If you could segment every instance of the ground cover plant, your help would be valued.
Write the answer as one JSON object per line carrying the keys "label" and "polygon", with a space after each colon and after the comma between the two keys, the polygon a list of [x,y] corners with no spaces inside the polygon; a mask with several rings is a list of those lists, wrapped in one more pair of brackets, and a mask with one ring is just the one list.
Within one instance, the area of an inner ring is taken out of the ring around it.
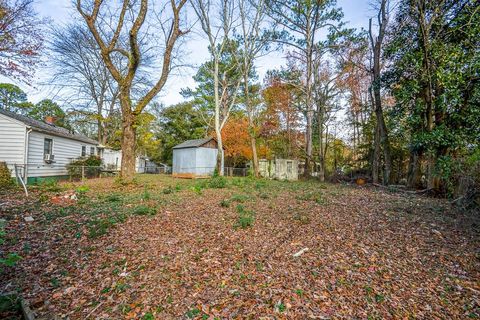
{"label": "ground cover plant", "polygon": [[[33,187],[27,200],[20,191],[12,191],[0,199],[1,216],[4,220],[0,258],[5,259],[4,253],[15,253],[22,257],[13,264],[1,266],[0,290],[20,293],[29,301],[34,312],[41,318],[49,319],[53,317],[117,319],[202,319],[259,318],[296,319],[319,318],[442,318],[463,319],[479,317],[480,270],[478,221],[470,215],[457,211],[446,201],[387,189],[336,184],[320,184],[314,181],[292,182],[259,180],[251,178],[223,178],[215,180],[182,180],[160,175],[138,175],[135,184],[121,185],[112,178],[95,179],[82,182]],[[74,190],[78,198],[74,204],[52,204],[51,197]]]}

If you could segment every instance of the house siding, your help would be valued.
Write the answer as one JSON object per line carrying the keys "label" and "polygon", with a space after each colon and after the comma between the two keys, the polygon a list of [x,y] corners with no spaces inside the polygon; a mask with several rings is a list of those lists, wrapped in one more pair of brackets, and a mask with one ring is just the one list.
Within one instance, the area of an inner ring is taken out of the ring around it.
{"label": "house siding", "polygon": [[14,164],[23,164],[25,161],[24,155],[25,153],[25,144],[26,126],[23,124],[0,114],[0,161],[6,162],[8,167],[11,171],[13,178],[15,175],[14,168]]}
{"label": "house siding", "polygon": [[215,169],[216,161],[218,150],[206,147],[198,147],[194,148],[173,149],[173,161],[172,174],[189,174],[193,176],[201,176],[212,175]]}
{"label": "house siding", "polygon": [[[64,176],[68,174],[66,167],[72,160],[81,156],[82,146],[86,146],[87,154],[88,155],[90,151],[90,147],[96,147],[96,145],[48,134],[32,131],[29,136],[28,157],[28,177],[41,177]],[[49,138],[53,140],[52,154],[55,156],[54,163],[48,164],[44,162],[43,158],[44,138]]]}
{"label": "house siding", "polygon": [[215,169],[218,150],[207,147],[200,147],[196,149],[196,175],[213,175]]}
{"label": "house siding", "polygon": [[173,162],[172,173],[175,174],[191,173],[194,174],[196,166],[196,148],[187,148],[183,149],[173,149]]}

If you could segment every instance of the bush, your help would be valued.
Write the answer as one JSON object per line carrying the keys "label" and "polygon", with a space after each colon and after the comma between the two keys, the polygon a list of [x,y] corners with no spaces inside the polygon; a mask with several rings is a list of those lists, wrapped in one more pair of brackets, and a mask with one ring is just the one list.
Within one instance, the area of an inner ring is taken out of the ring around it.
{"label": "bush", "polygon": [[93,155],[86,157],[81,157],[74,160],[69,164],[67,166],[68,174],[73,178],[82,178],[82,172],[83,170],[83,176],[87,178],[98,177],[100,173],[100,168],[102,164],[102,161],[100,157]]}
{"label": "bush", "polygon": [[5,162],[0,162],[0,189],[6,189],[10,188],[14,186],[14,181],[11,177],[11,173],[7,166]]}
{"label": "bush", "polygon": [[227,183],[227,179],[223,176],[213,176],[209,181],[208,186],[211,188],[217,188],[217,189],[221,188],[225,188]]}

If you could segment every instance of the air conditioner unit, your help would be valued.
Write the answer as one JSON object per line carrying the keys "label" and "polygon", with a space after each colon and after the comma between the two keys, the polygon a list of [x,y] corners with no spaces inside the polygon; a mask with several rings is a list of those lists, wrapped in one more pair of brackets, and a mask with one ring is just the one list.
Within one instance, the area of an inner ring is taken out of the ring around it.
{"label": "air conditioner unit", "polygon": [[48,163],[49,163],[53,162],[54,158],[54,155],[52,154],[45,154],[44,157],[44,161]]}

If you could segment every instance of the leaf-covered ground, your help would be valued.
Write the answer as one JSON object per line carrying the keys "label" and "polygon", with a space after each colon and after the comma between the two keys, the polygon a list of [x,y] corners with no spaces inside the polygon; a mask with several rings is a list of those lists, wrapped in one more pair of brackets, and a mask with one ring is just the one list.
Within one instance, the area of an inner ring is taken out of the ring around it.
{"label": "leaf-covered ground", "polygon": [[[40,188],[27,200],[19,193],[0,196],[0,216],[7,220],[3,254],[14,252],[23,257],[14,267],[4,267],[0,277],[0,291],[18,290],[27,298],[37,315],[50,319],[53,315],[73,319],[336,319],[440,318],[445,319],[479,318],[480,313],[480,245],[479,226],[473,217],[456,212],[446,201],[363,187],[322,184],[315,182],[286,182],[238,179],[210,181],[174,180],[168,176],[138,176],[139,182],[134,186],[119,186],[111,179],[89,180],[83,185],[63,184],[60,191],[54,186]],[[51,196],[75,189],[80,199],[73,204],[52,204]],[[27,216],[33,217],[33,222],[24,221]]]}

